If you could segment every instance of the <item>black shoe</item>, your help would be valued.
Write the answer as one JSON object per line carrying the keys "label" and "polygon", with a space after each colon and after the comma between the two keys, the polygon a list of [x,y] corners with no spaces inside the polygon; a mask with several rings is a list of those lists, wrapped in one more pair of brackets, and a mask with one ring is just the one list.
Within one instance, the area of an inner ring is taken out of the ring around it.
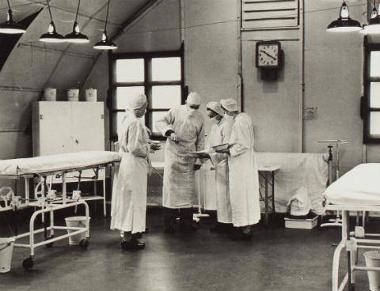
{"label": "black shoe", "polygon": [[197,231],[197,227],[191,222],[182,222],[184,223],[180,223],[180,231],[183,233],[192,233],[196,231]]}
{"label": "black shoe", "polygon": [[145,243],[140,241],[136,238],[133,238],[133,239],[129,241],[123,240],[121,241],[121,245],[122,249],[127,250],[140,250],[145,248]]}
{"label": "black shoe", "polygon": [[248,241],[252,239],[252,233],[250,230],[248,231],[242,228],[238,227],[233,227],[231,232],[230,233],[230,237],[232,240],[241,241]]}

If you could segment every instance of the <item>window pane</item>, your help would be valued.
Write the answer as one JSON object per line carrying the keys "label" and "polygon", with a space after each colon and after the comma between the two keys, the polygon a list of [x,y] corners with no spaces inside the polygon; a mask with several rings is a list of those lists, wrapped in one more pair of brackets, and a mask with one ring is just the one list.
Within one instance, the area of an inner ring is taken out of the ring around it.
{"label": "window pane", "polygon": [[152,80],[155,81],[180,81],[181,79],[181,58],[177,57],[171,57],[169,58],[153,58],[152,61]]}
{"label": "window pane", "polygon": [[370,107],[373,108],[380,108],[380,82],[371,82],[370,89]]}
{"label": "window pane", "polygon": [[130,87],[117,87],[116,90],[115,98],[113,106],[114,108],[112,109],[125,109],[127,105],[129,98],[130,98],[138,94],[144,93],[144,87],[142,86],[132,86]]}
{"label": "window pane", "polygon": [[144,59],[120,59],[116,60],[116,82],[143,82],[144,80]]}
{"label": "window pane", "polygon": [[[120,132],[119,131],[121,128],[122,123],[126,115],[126,112],[114,112],[113,115],[113,127],[112,125],[113,130],[112,135],[119,135]],[[141,118],[141,122],[145,125],[145,116]]]}
{"label": "window pane", "polygon": [[168,109],[176,105],[180,105],[181,103],[181,86],[177,85],[174,85],[170,86],[153,86],[152,89],[152,103],[151,108],[158,109]]}
{"label": "window pane", "polygon": [[167,112],[151,112],[151,128],[154,134],[155,133],[160,133],[158,129],[156,128],[156,124],[157,120],[161,119]]}
{"label": "window pane", "polygon": [[113,127],[112,125],[113,130],[112,135],[118,135],[118,131],[120,128],[121,123],[124,118],[124,117],[126,113],[124,112],[117,112],[113,113]]}
{"label": "window pane", "polygon": [[374,137],[380,137],[380,112],[371,112],[370,115],[370,129],[369,131],[371,136]]}
{"label": "window pane", "polygon": [[370,54],[370,77],[380,77],[380,51],[372,51]]}

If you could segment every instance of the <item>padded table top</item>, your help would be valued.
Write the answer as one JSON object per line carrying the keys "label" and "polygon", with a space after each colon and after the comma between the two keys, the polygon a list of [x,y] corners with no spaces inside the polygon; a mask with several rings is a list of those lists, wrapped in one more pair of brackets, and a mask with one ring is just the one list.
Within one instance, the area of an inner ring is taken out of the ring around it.
{"label": "padded table top", "polygon": [[0,160],[0,176],[14,176],[32,174],[50,173],[59,171],[79,169],[88,168],[106,164],[120,161],[121,158],[118,152],[102,151],[88,151],[84,152],[68,153],[25,158]]}

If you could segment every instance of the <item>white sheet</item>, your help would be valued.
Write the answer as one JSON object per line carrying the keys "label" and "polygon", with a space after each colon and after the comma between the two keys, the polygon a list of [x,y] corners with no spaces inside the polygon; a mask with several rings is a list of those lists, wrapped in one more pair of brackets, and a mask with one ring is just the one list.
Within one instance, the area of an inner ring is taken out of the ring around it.
{"label": "white sheet", "polygon": [[105,164],[112,162],[120,161],[120,156],[117,152],[103,151],[90,151],[86,152],[81,152],[60,154],[25,158],[4,160],[0,160],[0,175],[18,175],[33,174],[53,172],[64,170],[76,169],[90,167],[98,165]]}
{"label": "white sheet", "polygon": [[380,163],[368,163],[366,164],[361,164],[355,167],[341,177],[327,188],[324,194],[328,204],[349,205],[368,205],[372,206],[376,205],[380,205]]}
{"label": "white sheet", "polygon": [[300,188],[305,187],[312,204],[312,208],[315,213],[319,214],[323,213],[323,192],[325,191],[328,178],[328,164],[326,161],[328,156],[326,154],[316,153],[281,153],[257,152],[257,160],[259,168],[267,166],[276,165],[280,165],[280,170],[275,176],[275,202],[276,212],[286,212],[288,207],[287,204],[289,200]]}

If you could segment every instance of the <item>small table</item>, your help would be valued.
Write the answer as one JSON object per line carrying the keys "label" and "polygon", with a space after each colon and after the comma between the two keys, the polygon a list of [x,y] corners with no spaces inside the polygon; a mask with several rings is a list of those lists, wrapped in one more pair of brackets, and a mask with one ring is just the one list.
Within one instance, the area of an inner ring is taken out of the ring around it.
{"label": "small table", "polygon": [[[274,191],[275,185],[275,174],[280,170],[280,166],[276,165],[272,166],[259,166],[258,169],[259,175],[263,178],[264,182],[264,199],[262,196],[260,191],[260,201],[264,201],[265,209],[265,225],[268,226],[269,224],[269,199],[271,199],[271,208],[273,216],[275,213],[275,201],[274,197],[275,189]],[[269,185],[271,185],[271,196],[269,196]]]}

